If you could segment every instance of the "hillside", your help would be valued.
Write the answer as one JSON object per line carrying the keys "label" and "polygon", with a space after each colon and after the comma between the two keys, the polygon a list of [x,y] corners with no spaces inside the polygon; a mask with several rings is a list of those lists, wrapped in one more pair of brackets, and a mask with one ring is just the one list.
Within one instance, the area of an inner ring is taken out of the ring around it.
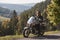
{"label": "hillside", "polygon": [[7,14],[11,11],[9,9],[0,7],[0,14],[4,14],[3,13]]}
{"label": "hillside", "polygon": [[9,18],[8,18],[0,16],[0,22],[5,21],[6,19],[6,21],[11,19]]}
{"label": "hillside", "polygon": [[30,16],[31,17],[33,14],[34,16],[35,10],[40,10],[42,14],[45,8],[46,9],[48,4],[50,4],[50,0],[46,0],[46,1],[39,3],[38,3],[30,9],[28,10],[26,10],[20,14],[20,22],[19,20],[20,24],[19,24],[23,30],[23,27],[27,26],[26,25],[26,23]]}
{"label": "hillside", "polygon": [[0,7],[0,16],[7,17],[9,17],[10,13],[11,15],[11,10],[9,9]]}
{"label": "hillside", "polygon": [[46,1],[39,3],[38,3],[30,9],[29,10],[25,10],[25,11],[21,13],[23,16],[24,13],[30,15],[30,16],[35,13],[35,10],[40,10],[42,13],[44,10],[45,8],[46,10],[48,3],[49,5],[51,0],[46,0]]}

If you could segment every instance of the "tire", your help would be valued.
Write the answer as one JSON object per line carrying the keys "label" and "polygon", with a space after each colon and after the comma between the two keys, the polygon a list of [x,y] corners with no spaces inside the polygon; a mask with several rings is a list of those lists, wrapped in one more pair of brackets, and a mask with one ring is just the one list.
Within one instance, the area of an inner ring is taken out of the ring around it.
{"label": "tire", "polygon": [[29,30],[27,29],[26,28],[23,32],[23,36],[26,38],[28,38],[29,34]]}
{"label": "tire", "polygon": [[39,32],[37,36],[40,37],[38,36],[43,36],[44,34],[44,32],[40,32],[40,34]]}

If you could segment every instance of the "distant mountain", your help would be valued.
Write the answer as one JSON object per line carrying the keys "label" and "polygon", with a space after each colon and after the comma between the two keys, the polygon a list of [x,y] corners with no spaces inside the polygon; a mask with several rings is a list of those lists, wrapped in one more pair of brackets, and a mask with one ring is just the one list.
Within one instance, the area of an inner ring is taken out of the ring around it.
{"label": "distant mountain", "polygon": [[16,10],[19,14],[19,12],[23,12],[25,10],[29,9],[36,4],[33,3],[29,4],[10,4],[0,3],[0,7],[6,8],[12,10]]}
{"label": "distant mountain", "polygon": [[8,4],[0,3],[0,16],[2,16],[10,18],[10,15],[13,15],[10,13],[14,10],[16,10],[17,14],[19,14],[25,10],[27,10],[34,6],[35,4],[34,3],[28,4]]}
{"label": "distant mountain", "polygon": [[0,16],[8,17],[11,13],[11,9],[10,11],[9,9],[0,7]]}
{"label": "distant mountain", "polygon": [[27,4],[22,4],[25,6],[29,6],[33,7],[36,3],[31,3]]}

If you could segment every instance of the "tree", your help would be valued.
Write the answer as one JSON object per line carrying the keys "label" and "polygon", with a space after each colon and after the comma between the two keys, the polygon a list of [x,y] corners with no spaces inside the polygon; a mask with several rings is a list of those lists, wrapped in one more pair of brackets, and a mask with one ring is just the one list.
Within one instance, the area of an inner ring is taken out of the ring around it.
{"label": "tree", "polygon": [[9,24],[11,29],[14,33],[15,35],[17,28],[18,19],[16,11],[14,10],[12,14],[11,19]]}
{"label": "tree", "polygon": [[47,12],[48,16],[47,17],[50,21],[50,23],[54,23],[51,25],[57,26],[55,25],[60,24],[60,0],[51,0],[51,5],[50,3],[47,7],[48,14]]}
{"label": "tree", "polygon": [[55,25],[59,23],[60,23],[60,15],[59,17],[60,13],[60,4],[59,6],[60,1],[59,3],[60,0],[51,0],[51,4],[47,6],[49,7],[47,8],[48,14],[48,18],[50,21],[51,22],[55,24]]}

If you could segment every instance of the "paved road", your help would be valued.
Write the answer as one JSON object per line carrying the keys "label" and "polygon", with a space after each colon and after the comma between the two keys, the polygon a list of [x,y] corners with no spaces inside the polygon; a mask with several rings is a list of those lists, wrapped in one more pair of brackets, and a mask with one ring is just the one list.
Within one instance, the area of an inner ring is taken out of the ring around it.
{"label": "paved road", "polygon": [[15,38],[12,40],[60,40],[60,34],[50,34],[48,35],[41,36],[39,37],[35,36],[35,37],[23,38],[15,39]]}

